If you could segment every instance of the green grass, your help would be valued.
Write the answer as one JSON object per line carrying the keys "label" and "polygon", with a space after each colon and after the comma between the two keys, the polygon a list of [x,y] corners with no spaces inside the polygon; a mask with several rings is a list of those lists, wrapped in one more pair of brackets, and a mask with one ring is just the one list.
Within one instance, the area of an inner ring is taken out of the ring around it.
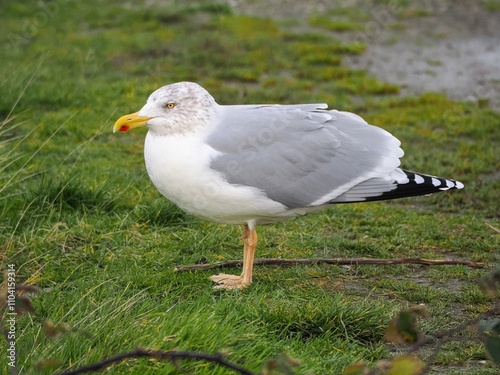
{"label": "green grass", "polygon": [[[396,349],[384,343],[384,327],[397,312],[413,304],[426,303],[432,316],[423,323],[426,332],[452,327],[486,310],[490,305],[474,282],[487,271],[461,267],[377,266],[341,267],[333,266],[257,267],[253,286],[240,292],[213,291],[208,271],[174,273],[174,266],[242,257],[241,228],[208,223],[187,215],[159,195],[150,182],[142,161],[144,130],[125,135],[111,133],[112,124],[120,115],[140,109],[150,92],[164,84],[185,80],[200,82],[223,104],[327,102],[334,108],[355,112],[399,137],[406,152],[404,168],[460,179],[467,187],[461,192],[382,203],[346,205],[281,224],[259,228],[258,257],[308,258],[323,257],[400,257],[457,258],[498,264],[499,192],[498,170],[499,114],[470,102],[460,103],[432,93],[413,98],[399,98],[397,86],[378,81],[361,71],[353,71],[341,63],[346,55],[363,53],[365,44],[343,42],[320,33],[296,34],[276,21],[233,14],[229,6],[198,3],[156,8],[139,3],[124,7],[120,2],[2,2],[0,30],[1,51],[0,142],[0,264],[2,269],[15,262],[19,281],[37,285],[42,292],[32,298],[36,313],[17,317],[19,368],[22,374],[52,374],[46,359],[55,359],[59,369],[77,367],[140,346],[164,350],[225,351],[230,359],[257,372],[282,352],[299,361],[298,374],[340,373],[345,366],[360,360],[372,362],[391,357]],[[481,347],[472,342],[446,346],[436,363],[446,374],[487,358]],[[112,367],[107,373],[178,373],[177,367],[162,361],[132,360]],[[222,368],[199,362],[181,362],[186,372],[199,374],[230,373]],[[41,325],[49,320],[70,325],[72,331],[54,338],[45,336]],[[355,26],[361,18],[351,10],[340,14]],[[495,370],[479,364],[471,373],[493,374]],[[2,358],[0,372],[9,371]]]}
{"label": "green grass", "polygon": [[500,2],[497,0],[488,0],[490,1],[486,1],[485,4],[486,9],[490,11],[500,11]]}
{"label": "green grass", "polygon": [[309,19],[309,25],[315,27],[322,28],[327,30],[341,32],[354,31],[358,31],[362,29],[362,26],[358,23],[343,19],[332,19],[328,17],[324,16],[316,16]]}

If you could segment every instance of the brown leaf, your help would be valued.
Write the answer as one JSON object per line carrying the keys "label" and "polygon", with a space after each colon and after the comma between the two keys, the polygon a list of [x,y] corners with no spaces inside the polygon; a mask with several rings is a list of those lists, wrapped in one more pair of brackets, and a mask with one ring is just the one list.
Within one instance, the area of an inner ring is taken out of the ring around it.
{"label": "brown leaf", "polygon": [[16,313],[21,314],[27,312],[31,313],[35,313],[35,309],[33,307],[31,303],[31,300],[27,297],[21,296],[17,296],[15,302],[15,309]]}
{"label": "brown leaf", "polygon": [[390,322],[387,328],[385,335],[385,339],[390,342],[398,344],[411,343],[415,343],[418,339],[418,332],[416,328],[416,318],[414,314],[410,312],[406,311],[402,311],[394,318]]}
{"label": "brown leaf", "polygon": [[370,370],[367,365],[363,362],[357,362],[346,367],[343,372],[342,375],[364,375],[368,374]]}
{"label": "brown leaf", "polygon": [[480,278],[478,281],[479,286],[485,295],[491,298],[495,298],[499,297],[500,291],[500,268],[497,269],[486,275]]}
{"label": "brown leaf", "polygon": [[279,374],[292,375],[294,374],[293,367],[296,367],[300,365],[298,361],[289,357],[284,354],[280,354],[278,357],[268,362],[262,372],[263,375],[270,375],[275,373]]}
{"label": "brown leaf", "polygon": [[52,338],[54,338],[60,336],[60,335],[68,332],[71,331],[71,327],[66,323],[62,323],[56,324],[54,323],[50,320],[43,322],[43,330],[46,336]]}

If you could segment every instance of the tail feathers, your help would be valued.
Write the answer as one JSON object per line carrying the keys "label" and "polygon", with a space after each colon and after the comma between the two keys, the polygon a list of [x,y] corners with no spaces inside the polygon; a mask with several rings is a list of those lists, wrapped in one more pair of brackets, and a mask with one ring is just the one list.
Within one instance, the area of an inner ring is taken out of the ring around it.
{"label": "tail feathers", "polygon": [[396,178],[391,182],[385,181],[382,184],[378,181],[369,180],[354,187],[329,203],[339,203],[360,202],[386,200],[431,194],[443,191],[457,189],[461,189],[465,186],[458,181],[413,172],[405,170],[397,169]]}

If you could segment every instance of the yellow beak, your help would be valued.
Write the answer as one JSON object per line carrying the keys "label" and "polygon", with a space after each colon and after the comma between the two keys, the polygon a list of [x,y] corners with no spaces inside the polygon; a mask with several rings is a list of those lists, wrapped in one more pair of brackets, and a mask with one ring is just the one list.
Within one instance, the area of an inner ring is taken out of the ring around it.
{"label": "yellow beak", "polygon": [[113,132],[119,131],[124,132],[134,128],[146,125],[147,121],[151,119],[150,117],[140,116],[139,117],[138,112],[130,114],[121,117],[116,121],[113,128]]}

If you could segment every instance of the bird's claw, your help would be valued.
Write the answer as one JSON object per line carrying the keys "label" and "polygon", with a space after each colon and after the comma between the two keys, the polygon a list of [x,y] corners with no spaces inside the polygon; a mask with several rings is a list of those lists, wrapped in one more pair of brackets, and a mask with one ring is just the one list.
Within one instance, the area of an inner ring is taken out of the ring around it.
{"label": "bird's claw", "polygon": [[214,275],[209,278],[217,284],[213,289],[225,289],[229,290],[234,289],[242,289],[246,287],[250,284],[250,281],[245,280],[244,276],[239,275],[221,274],[217,274],[219,275]]}

